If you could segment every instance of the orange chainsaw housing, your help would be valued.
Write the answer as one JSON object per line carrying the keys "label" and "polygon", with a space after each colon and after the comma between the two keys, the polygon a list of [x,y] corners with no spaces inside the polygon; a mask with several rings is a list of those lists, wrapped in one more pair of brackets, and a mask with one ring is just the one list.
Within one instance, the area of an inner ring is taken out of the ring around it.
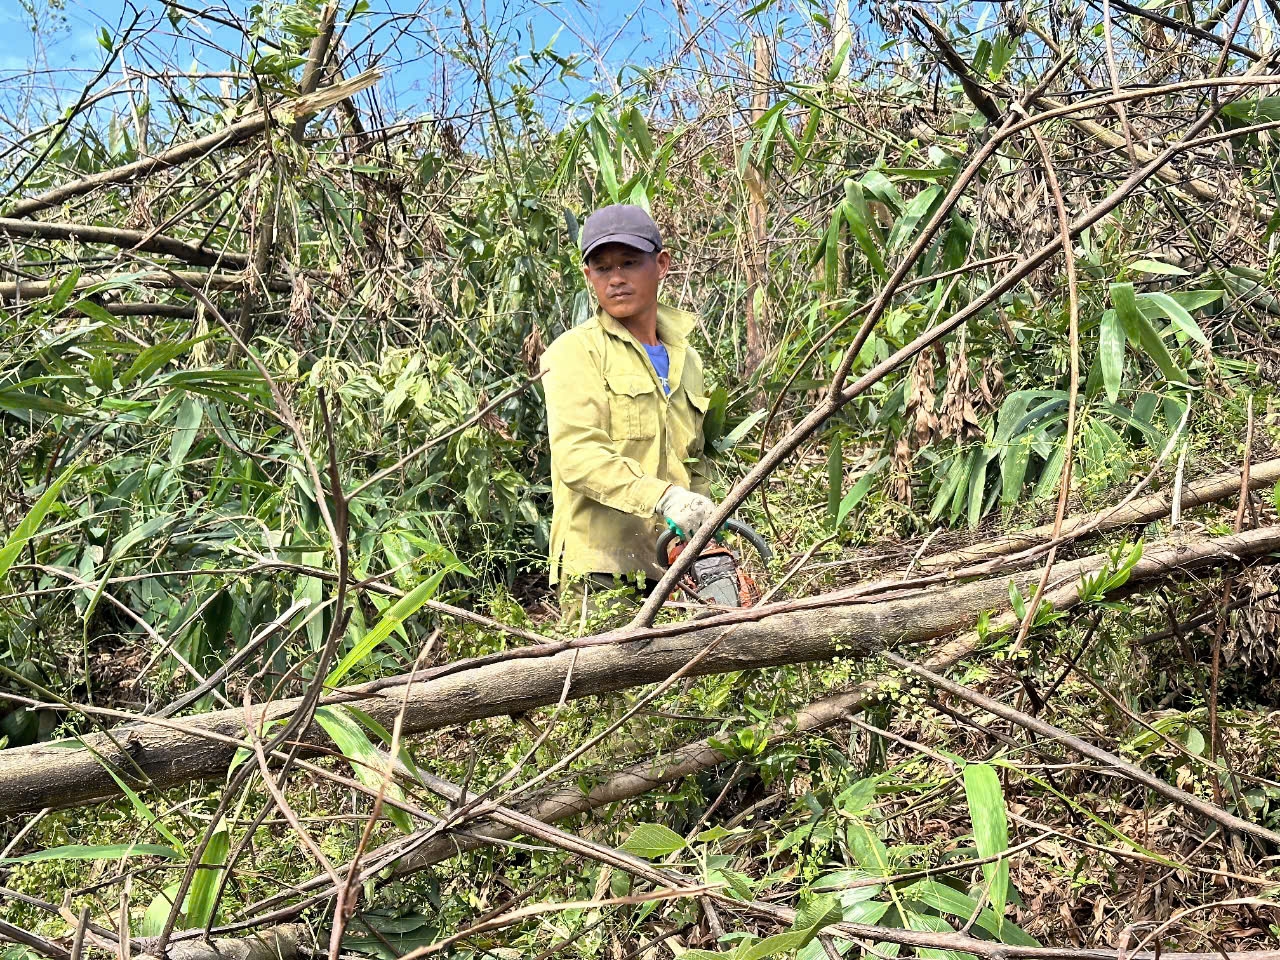
{"label": "orange chainsaw housing", "polygon": [[[737,588],[740,608],[752,607],[760,601],[762,592],[751,576],[742,569],[735,554],[727,548],[713,542],[704,547],[698,560],[718,556],[726,556],[732,559],[737,580]],[[683,551],[686,543],[675,537],[667,546],[667,556],[668,566],[673,564]],[[693,600],[699,599],[697,583],[687,574],[677,582],[681,589]]]}

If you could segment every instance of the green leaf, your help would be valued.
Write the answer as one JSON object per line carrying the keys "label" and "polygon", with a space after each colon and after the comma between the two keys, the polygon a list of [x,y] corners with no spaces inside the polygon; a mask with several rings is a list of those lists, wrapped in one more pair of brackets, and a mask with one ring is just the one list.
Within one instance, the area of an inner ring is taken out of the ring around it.
{"label": "green leaf", "polygon": [[136,932],[136,936],[143,937],[159,936],[162,932],[175,900],[180,884],[175,881],[155,896],[146,910],[139,927]]}
{"label": "green leaf", "polygon": [[593,118],[590,123],[592,146],[592,154],[595,160],[608,197],[615,203],[619,202],[620,193],[616,167],[610,146],[606,140],[604,129],[598,118]]}
{"label": "green leaf", "polygon": [[1179,383],[1187,383],[1187,375],[1175,362],[1157,332],[1138,307],[1133,285],[1129,283],[1111,284],[1110,290],[1113,303],[1129,340],[1139,344],[1160,370],[1166,380]]}
{"label": "green leaf", "polygon": [[909,203],[899,218],[895,221],[891,230],[888,244],[889,250],[898,250],[906,246],[914,236],[920,221],[928,212],[934,203],[943,193],[942,187],[934,184],[922,191]]}
{"label": "green leaf", "polygon": [[1020,437],[1008,447],[1000,465],[1002,486],[1001,500],[1006,506],[1016,502],[1020,495],[1023,487],[1031,453],[1032,436],[1028,434]]}
{"label": "green leaf", "polygon": [[181,842],[164,824],[142,799],[115,771],[101,756],[95,754],[95,758],[116,783],[127,798],[144,823],[152,828],[171,844],[175,851],[181,854],[185,852]]}
{"label": "green leaf", "polygon": [[883,457],[867,470],[843,497],[839,503],[836,518],[836,526],[840,526],[853,508],[864,499],[871,488],[877,473],[888,461],[888,457]]}
{"label": "green leaf", "polygon": [[[949,923],[939,917],[909,911],[905,917],[907,929],[945,934],[954,934],[953,930]],[[963,952],[930,948],[916,948],[916,954],[924,960],[976,960],[974,955]]]}
{"label": "green leaf", "polygon": [[456,566],[450,565],[441,569],[400,599],[387,610],[373,630],[362,637],[330,672],[325,681],[326,686],[336,687],[353,668],[363,661],[365,657],[406,620],[420,609],[435,593],[446,575],[454,570]]}
{"label": "green leaf", "polygon": [[1173,324],[1179,330],[1186,336],[1208,347],[1209,340],[1190,313],[1172,297],[1162,292],[1150,292],[1138,296],[1139,306],[1144,302],[1155,305]]}
{"label": "green leaf", "polygon": [[75,287],[81,275],[80,267],[75,267],[61,283],[55,291],[47,308],[48,314],[56,314],[62,311],[75,291]]}
{"label": "green leaf", "polygon": [[213,335],[212,332],[203,336],[175,342],[165,341],[147,348],[138,355],[130,366],[119,378],[121,387],[126,387],[136,380],[144,381],[163,366]]}
{"label": "green leaf", "polygon": [[1129,265],[1129,269],[1151,274],[1173,276],[1190,276],[1189,272],[1176,266],[1159,261],[1145,259],[1141,259]]}
{"label": "green leaf", "polygon": [[939,517],[951,501],[953,496],[967,475],[968,454],[956,453],[953,457],[950,467],[942,485],[931,507],[928,518],[931,523]]}
{"label": "green leaf", "polygon": [[834,296],[837,292],[839,281],[839,254],[840,226],[844,219],[844,207],[842,203],[834,208],[830,222],[820,249],[823,261],[823,276],[825,288],[828,294]]}
{"label": "green leaf", "polygon": [[93,299],[86,298],[76,302],[71,307],[83,315],[102,324],[114,327],[116,323],[116,318]]}
{"label": "green leaf", "polygon": [[868,777],[856,781],[841,791],[835,798],[835,804],[843,814],[854,816],[864,813],[875,800],[876,778]]}
{"label": "green leaf", "polygon": [[828,526],[835,526],[838,522],[838,517],[843,479],[843,447],[842,438],[837,436],[831,445],[827,463],[827,477],[828,481],[827,502]]}
{"label": "green leaf", "polygon": [[1033,490],[1033,499],[1041,499],[1055,494],[1059,488],[1066,452],[1065,438],[1059,441],[1052,454],[1044,466]]}
{"label": "green leaf", "polygon": [[862,185],[851,178],[844,181],[845,198],[844,215],[852,234],[873,268],[882,278],[887,276],[887,270],[877,242],[878,236],[870,210],[866,202]]}
{"label": "green leaf", "polygon": [[758,423],[764,419],[768,411],[763,408],[754,412],[737,425],[714,445],[716,450],[723,453],[731,449],[749,433]]}
{"label": "green leaf", "polygon": [[[978,903],[976,899],[935,879],[926,878],[900,890],[903,898],[917,901],[939,912],[968,920],[978,910]],[[1038,942],[1010,920],[1000,924],[999,919],[991,908],[986,908],[977,916],[976,925],[994,935],[998,935],[1003,942],[1027,946],[1039,946]]]}
{"label": "green leaf", "polygon": [[889,857],[888,849],[880,839],[872,826],[864,821],[857,820],[850,823],[847,830],[847,840],[856,860],[862,868],[872,875],[878,877],[890,876],[893,872]]}
{"label": "green leaf", "polygon": [[736,951],[733,956],[733,960],[762,960],[766,958],[793,951],[803,946],[808,941],[804,932],[789,931],[771,936],[753,945],[740,953]]}
{"label": "green leaf", "polygon": [[150,519],[130,529],[114,546],[108,558],[113,560],[125,555],[134,545],[150,537],[164,528],[176,521],[175,517],[161,515]]}
{"label": "green leaf", "polygon": [[[842,919],[847,922],[869,924],[879,924],[892,905],[887,901],[880,901],[872,899],[848,901],[843,894],[840,899],[844,905]],[[862,889],[876,889],[874,888],[861,888],[849,891],[845,894],[854,894],[861,893]]]}
{"label": "green leaf", "polygon": [[9,864],[28,863],[55,860],[90,861],[107,860],[117,860],[123,858],[149,856],[173,859],[179,855],[172,847],[160,845],[135,843],[131,844],[82,845],[75,844],[60,846],[37,851],[17,857],[0,859],[0,863]]}
{"label": "green leaf", "polygon": [[181,467],[193,443],[204,415],[204,404],[196,397],[187,393],[180,406],[176,418],[176,428],[171,441],[170,454],[170,466],[175,470]]}
{"label": "green leaf", "polygon": [[1099,329],[1099,356],[1104,384],[1109,402],[1116,403],[1122,380],[1126,339],[1124,329],[1115,310],[1108,310],[1103,313]]}
{"label": "green leaf", "polygon": [[831,84],[839,77],[849,53],[851,44],[851,37],[842,43],[835,56],[831,65],[826,74],[826,81]]}
{"label": "green leaf", "polygon": [[704,447],[708,450],[713,450],[716,443],[723,437],[728,403],[728,392],[723,386],[718,386],[712,390],[709,396],[708,408],[703,421]]}
{"label": "green leaf", "polygon": [[1026,608],[1025,601],[1015,581],[1011,579],[1008,588],[1011,607],[1014,613],[1020,620],[1025,619],[1026,615]]}
{"label": "green leaf", "polygon": [[648,160],[652,158],[654,151],[654,145],[643,114],[638,107],[633,106],[628,113],[628,128],[636,144],[643,159]]}
{"label": "green leaf", "polygon": [[[183,924],[189,928],[199,928],[208,925],[213,919],[216,891],[223,871],[219,869],[201,869],[196,872],[190,887]],[[220,867],[225,863],[229,850],[229,834],[225,821],[220,821],[201,858],[201,864],[210,867]]]}
{"label": "green leaf", "polygon": [[75,407],[63,402],[43,395],[16,389],[0,390],[0,409],[16,412],[37,411],[53,415],[78,415],[80,411]]}
{"label": "green leaf", "polygon": [[792,925],[793,932],[804,934],[805,938],[800,945],[803,946],[815,937],[825,927],[843,920],[841,906],[834,896],[826,895],[819,895],[803,898]]}
{"label": "green leaf", "polygon": [[664,825],[653,823],[642,823],[637,826],[622,845],[620,849],[648,859],[656,859],[680,850],[686,846],[685,839]]}
{"label": "green leaf", "polygon": [[980,520],[984,501],[984,496],[988,459],[983,450],[976,450],[973,465],[970,470],[968,488],[968,513],[967,518],[968,524],[971,528],[976,527]]}
{"label": "green leaf", "polygon": [[104,393],[110,391],[114,375],[114,369],[111,359],[104,354],[99,354],[92,359],[89,366],[90,380]]}
{"label": "green leaf", "polygon": [[[975,842],[980,857],[990,857],[1007,851],[1009,846],[1008,824],[1004,800],[998,776],[994,768],[986,764],[969,764],[964,769],[963,777],[966,797],[973,826]],[[1007,858],[995,863],[983,864],[982,870],[989,889],[989,897],[998,920],[998,925],[1002,923],[1009,892],[1009,862]]]}
{"label": "green leaf", "polygon": [[0,550],[0,581],[2,581],[15,560],[29,540],[34,536],[44,518],[57,500],[62,489],[78,468],[79,464],[77,460],[64,469],[54,481],[44,492],[21,522],[15,527]]}
{"label": "green leaf", "polygon": [[[363,730],[345,709],[340,706],[317,708],[315,718],[349,761],[358,780],[374,790],[381,788],[384,780],[384,774],[392,765],[392,759],[373,745]],[[397,808],[388,806],[385,811],[398,828],[407,834],[413,831],[412,820],[406,812]],[[394,781],[389,780],[384,796],[398,801],[403,799],[403,793]]]}

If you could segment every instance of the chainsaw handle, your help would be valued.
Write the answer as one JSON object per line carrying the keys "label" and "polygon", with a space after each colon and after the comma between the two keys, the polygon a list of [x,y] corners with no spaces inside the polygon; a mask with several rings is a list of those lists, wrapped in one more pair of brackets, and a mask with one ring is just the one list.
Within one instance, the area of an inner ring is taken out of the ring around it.
{"label": "chainsaw handle", "polygon": [[[721,529],[736,532],[751,544],[766,565],[771,561],[773,556],[772,551],[762,536],[752,527],[744,521],[731,517],[722,525]],[[678,536],[677,532],[673,529],[668,528],[659,537],[656,547],[656,560],[659,566],[668,567],[667,553],[670,542]]]}

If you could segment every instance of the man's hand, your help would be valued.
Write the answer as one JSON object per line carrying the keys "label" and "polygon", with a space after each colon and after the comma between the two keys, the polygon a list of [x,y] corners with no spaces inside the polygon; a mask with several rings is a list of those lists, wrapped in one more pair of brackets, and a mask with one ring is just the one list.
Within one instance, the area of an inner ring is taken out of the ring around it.
{"label": "man's hand", "polygon": [[715,503],[707,497],[672,484],[658,501],[656,511],[677,526],[684,537],[691,538],[709,520],[716,509]]}

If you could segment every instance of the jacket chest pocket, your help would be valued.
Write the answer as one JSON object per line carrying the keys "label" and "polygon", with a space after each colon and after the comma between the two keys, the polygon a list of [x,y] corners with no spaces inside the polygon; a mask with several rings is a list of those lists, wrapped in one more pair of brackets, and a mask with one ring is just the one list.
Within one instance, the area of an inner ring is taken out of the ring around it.
{"label": "jacket chest pocket", "polygon": [[615,373],[606,376],[609,412],[609,436],[616,440],[653,438],[658,434],[659,420],[656,386],[650,377],[633,374]]}

